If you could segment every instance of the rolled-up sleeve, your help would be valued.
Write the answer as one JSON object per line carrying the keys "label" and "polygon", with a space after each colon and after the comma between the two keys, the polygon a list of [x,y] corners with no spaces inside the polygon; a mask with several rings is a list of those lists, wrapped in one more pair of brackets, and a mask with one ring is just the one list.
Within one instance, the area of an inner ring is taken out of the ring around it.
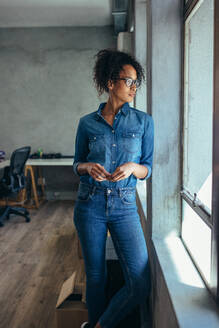
{"label": "rolled-up sleeve", "polygon": [[76,175],[80,176],[77,169],[78,165],[87,161],[88,147],[88,143],[87,139],[86,132],[83,126],[83,121],[80,119],[77,130],[76,134],[75,145],[75,155],[73,165],[73,170]]}
{"label": "rolled-up sleeve", "polygon": [[138,179],[140,180],[144,180],[148,179],[151,175],[152,171],[153,158],[154,148],[154,122],[152,116],[151,116],[147,114],[145,120],[145,128],[144,133],[142,139],[142,153],[139,164],[143,165],[147,167],[148,171],[147,175],[143,178]]}

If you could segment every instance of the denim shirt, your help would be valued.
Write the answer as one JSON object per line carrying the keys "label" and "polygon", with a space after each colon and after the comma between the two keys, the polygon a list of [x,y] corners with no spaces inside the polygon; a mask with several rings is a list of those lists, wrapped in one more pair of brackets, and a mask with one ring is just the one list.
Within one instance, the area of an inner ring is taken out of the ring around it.
{"label": "denim shirt", "polygon": [[101,164],[109,173],[113,173],[117,167],[127,162],[134,162],[148,167],[148,173],[146,177],[139,180],[144,180],[150,177],[152,170],[152,166],[154,146],[154,125],[152,116],[146,113],[129,106],[129,102],[124,104],[116,115],[112,126],[101,116],[101,111],[106,103],[101,103],[98,110],[82,117],[79,122],[76,136],[75,149],[75,156],[73,166],[74,173],[80,176],[80,181],[84,183],[110,188],[136,187],[137,178],[132,173],[128,178],[115,182],[105,180],[100,182],[93,179],[89,174],[80,175],[77,170],[78,163],[89,162],[93,162]]}

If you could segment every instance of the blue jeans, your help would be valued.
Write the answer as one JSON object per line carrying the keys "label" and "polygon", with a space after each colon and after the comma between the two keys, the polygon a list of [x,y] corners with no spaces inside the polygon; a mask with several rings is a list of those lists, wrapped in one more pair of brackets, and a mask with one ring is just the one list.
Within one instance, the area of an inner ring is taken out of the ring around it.
{"label": "blue jeans", "polygon": [[[136,189],[132,187],[115,189],[99,187],[83,183],[80,183],[74,211],[74,222],[80,241],[85,264],[86,280],[86,303],[88,311],[89,322],[93,328],[99,320],[101,328],[114,328],[135,306],[143,301],[149,296],[150,288],[150,273],[147,250],[144,236],[136,206]],[[107,233],[107,229],[109,229],[116,252],[121,265],[125,281],[124,286],[113,296],[107,305],[105,295],[107,275],[105,255]]]}

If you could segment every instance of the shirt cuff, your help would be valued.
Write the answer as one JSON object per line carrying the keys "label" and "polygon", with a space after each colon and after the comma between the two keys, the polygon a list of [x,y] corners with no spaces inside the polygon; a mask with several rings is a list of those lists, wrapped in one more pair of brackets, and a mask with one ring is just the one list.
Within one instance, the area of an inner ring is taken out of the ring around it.
{"label": "shirt cuff", "polygon": [[141,181],[148,179],[151,175],[152,171],[151,167],[145,164],[140,164],[143,165],[146,167],[147,167],[148,171],[147,175],[143,178],[139,178],[139,180],[143,180]]}
{"label": "shirt cuff", "polygon": [[78,176],[81,176],[78,172],[77,168],[80,163],[81,162],[74,162],[73,165],[73,169],[74,173]]}

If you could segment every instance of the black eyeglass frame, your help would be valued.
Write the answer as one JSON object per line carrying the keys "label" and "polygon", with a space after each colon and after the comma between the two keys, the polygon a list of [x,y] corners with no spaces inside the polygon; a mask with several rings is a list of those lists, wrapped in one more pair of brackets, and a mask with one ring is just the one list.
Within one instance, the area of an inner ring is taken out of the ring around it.
{"label": "black eyeglass frame", "polygon": [[[136,87],[137,90],[140,86],[140,81],[138,79],[134,80],[131,78],[116,78],[116,80],[124,80],[127,82],[125,82],[127,87],[129,87],[129,88],[133,86],[134,84]],[[126,81],[130,80],[132,81],[131,84],[131,85],[126,84],[129,82]],[[137,84],[138,82],[138,86]]]}

